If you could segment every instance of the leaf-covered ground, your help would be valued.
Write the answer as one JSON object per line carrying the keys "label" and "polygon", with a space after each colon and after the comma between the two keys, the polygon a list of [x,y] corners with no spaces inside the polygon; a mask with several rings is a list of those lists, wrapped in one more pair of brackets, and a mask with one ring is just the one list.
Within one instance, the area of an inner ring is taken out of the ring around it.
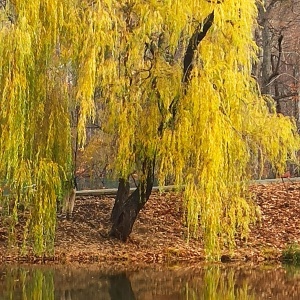
{"label": "leaf-covered ground", "polygon": [[[151,197],[136,222],[130,239],[125,243],[107,237],[111,225],[109,220],[114,198],[88,197],[77,198],[76,202],[73,219],[69,220],[58,218],[57,230],[55,246],[55,257],[43,259],[60,263],[66,263],[74,261],[81,262],[96,263],[141,264],[186,261],[190,262],[204,260],[203,246],[202,241],[191,239],[188,245],[186,239],[186,228],[182,221],[181,197],[172,193],[159,194],[155,193]],[[237,240],[237,249],[232,257],[225,250],[223,258],[227,260],[246,260],[261,261],[271,259],[280,259],[282,250],[292,243],[300,243],[300,183],[293,183],[287,182],[283,184],[256,185],[251,188],[257,197],[256,201],[260,207],[262,216],[260,222],[252,226],[248,241]],[[31,256],[22,257],[15,251],[7,251],[7,232],[0,223],[0,262],[17,261],[27,261],[38,262],[39,260]]]}

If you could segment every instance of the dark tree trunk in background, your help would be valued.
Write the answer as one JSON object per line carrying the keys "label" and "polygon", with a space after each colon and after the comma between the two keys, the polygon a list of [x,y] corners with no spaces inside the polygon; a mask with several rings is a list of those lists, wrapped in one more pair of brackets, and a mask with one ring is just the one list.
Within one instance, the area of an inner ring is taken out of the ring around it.
{"label": "dark tree trunk in background", "polygon": [[[129,196],[129,182],[123,178],[119,180],[118,190],[111,216],[111,220],[113,224],[110,232],[110,236],[115,237],[123,241],[126,241],[132,231],[133,226],[138,214],[148,200],[151,194],[154,182],[154,175],[156,159],[155,156],[151,157],[146,157],[143,162],[142,166],[140,182],[136,190]],[[205,20],[198,25],[190,39],[183,59],[183,78],[182,76],[183,92],[185,93],[192,74],[194,57],[200,42],[203,40],[213,23],[214,17],[214,12],[213,12],[207,16]],[[175,97],[169,106],[169,110],[172,114],[174,121],[178,110],[177,109],[180,99],[180,97]],[[162,115],[162,121],[158,128],[158,136],[162,136],[164,128],[167,126]],[[156,90],[156,84],[154,80],[152,88]],[[157,90],[157,96],[159,99],[160,96]]]}

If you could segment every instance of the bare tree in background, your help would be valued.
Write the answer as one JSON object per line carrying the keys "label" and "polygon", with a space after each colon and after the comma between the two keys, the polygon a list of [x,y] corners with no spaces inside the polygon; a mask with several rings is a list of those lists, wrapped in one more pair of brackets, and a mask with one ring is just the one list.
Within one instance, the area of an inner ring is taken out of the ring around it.
{"label": "bare tree in background", "polygon": [[258,22],[260,27],[255,31],[255,37],[260,48],[259,61],[253,66],[253,74],[257,79],[261,89],[262,94],[271,96],[276,102],[276,112],[295,117],[299,129],[300,127],[299,81],[300,59],[300,2],[296,0],[285,1],[281,0],[267,0],[263,8],[260,4],[258,8],[259,12]]}

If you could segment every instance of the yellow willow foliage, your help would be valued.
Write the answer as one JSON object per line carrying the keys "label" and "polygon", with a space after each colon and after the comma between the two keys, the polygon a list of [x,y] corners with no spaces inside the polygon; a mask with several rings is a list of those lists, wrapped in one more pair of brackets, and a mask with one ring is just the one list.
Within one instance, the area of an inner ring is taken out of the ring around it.
{"label": "yellow willow foliage", "polygon": [[[205,240],[207,255],[215,257],[223,245],[234,247],[234,238],[238,232],[244,238],[249,232],[249,223],[254,220],[255,210],[249,198],[245,197],[246,187],[250,175],[248,171],[253,158],[257,158],[259,152],[262,160],[268,159],[279,173],[283,172],[286,161],[299,146],[299,141],[296,135],[295,126],[288,118],[269,113],[264,101],[257,93],[255,89],[255,83],[250,75],[255,46],[251,40],[251,26],[255,12],[255,7],[240,1],[227,1],[233,4],[226,9],[224,0],[224,6],[220,6],[220,10],[216,10],[215,24],[206,38],[199,47],[199,58],[190,87],[186,96],[181,99],[181,120],[177,125],[177,129],[170,138],[170,132],[165,132],[163,139],[164,148],[161,169],[162,175],[169,171],[169,165],[173,165],[173,171],[178,175],[176,179],[181,183],[183,178],[187,185],[185,193],[186,216],[190,234],[196,234],[200,228]],[[233,6],[238,8],[234,14]]]}
{"label": "yellow willow foliage", "polygon": [[[70,178],[72,166],[71,148],[70,111],[79,108],[78,133],[80,145],[84,146],[86,122],[96,117],[95,110],[99,108],[104,131],[113,135],[116,171],[123,176],[140,169],[143,160],[157,158],[157,175],[162,184],[167,176],[174,177],[177,185],[186,184],[185,197],[186,219],[190,235],[203,235],[208,257],[217,256],[224,244],[232,248],[236,234],[247,236],[250,222],[254,220],[255,209],[246,193],[252,159],[269,160],[280,173],[299,145],[293,122],[287,118],[271,114],[257,91],[255,83],[250,75],[256,48],[251,36],[256,16],[255,1],[230,0],[218,1],[194,0],[178,1],[96,0],[42,0],[36,1],[15,0],[7,1],[6,10],[0,10],[0,180],[11,188],[10,200],[8,204],[12,237],[21,205],[25,207],[27,224],[24,233],[24,246],[33,243],[35,252],[40,254],[52,250],[55,225],[54,205],[65,180]],[[189,40],[196,28],[214,10],[214,22],[196,51],[191,80],[185,90],[182,85],[183,69],[183,57]],[[36,189],[28,188],[34,184]]]}
{"label": "yellow willow foliage", "polygon": [[95,6],[87,1],[50,0],[32,1],[6,1],[6,7],[1,10],[0,39],[0,187],[9,189],[9,196],[1,196],[1,204],[7,209],[3,221],[8,223],[11,232],[10,239],[13,243],[15,236],[15,227],[21,213],[26,221],[24,232],[24,250],[29,246],[33,247],[34,252],[39,255],[53,252],[53,248],[56,218],[56,201],[66,180],[70,180],[73,174],[71,141],[70,110],[80,106],[79,129],[79,139],[83,144],[85,137],[85,124],[88,118],[93,116],[94,108],[93,95],[95,78],[96,52],[97,44],[102,38],[107,25],[100,6]]}

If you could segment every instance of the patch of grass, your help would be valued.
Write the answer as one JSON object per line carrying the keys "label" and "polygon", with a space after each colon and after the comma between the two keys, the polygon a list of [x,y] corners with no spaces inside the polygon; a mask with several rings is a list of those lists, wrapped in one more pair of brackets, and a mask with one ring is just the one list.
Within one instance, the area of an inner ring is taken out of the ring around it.
{"label": "patch of grass", "polygon": [[288,244],[287,248],[282,251],[282,258],[283,262],[286,262],[298,265],[300,265],[300,245],[296,243],[294,243],[289,245]]}
{"label": "patch of grass", "polygon": [[263,259],[268,260],[270,261],[275,259],[278,258],[279,254],[279,251],[276,249],[272,247],[265,247],[261,249],[261,255],[265,258]]}

